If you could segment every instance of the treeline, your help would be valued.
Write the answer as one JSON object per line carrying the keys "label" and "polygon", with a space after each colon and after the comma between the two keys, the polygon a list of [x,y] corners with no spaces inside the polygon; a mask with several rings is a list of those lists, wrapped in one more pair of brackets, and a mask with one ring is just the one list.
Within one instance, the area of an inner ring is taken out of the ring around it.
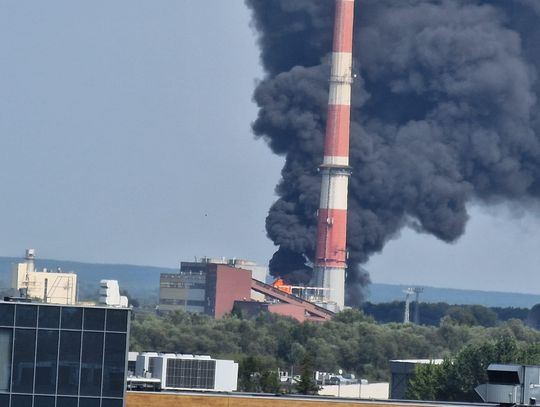
{"label": "treeline", "polygon": [[268,386],[275,385],[275,377],[267,374],[279,370],[298,371],[308,355],[312,359],[313,369],[335,373],[340,369],[371,381],[389,381],[389,360],[413,358],[451,358],[466,346],[473,346],[493,342],[502,338],[508,338],[520,346],[530,345],[540,341],[540,333],[529,328],[521,320],[513,319],[488,328],[476,325],[461,324],[450,318],[443,318],[439,326],[425,326],[395,323],[382,324],[358,310],[346,310],[337,315],[333,320],[323,323],[299,323],[292,319],[271,314],[263,314],[255,319],[243,319],[236,316],[227,316],[219,320],[200,315],[177,312],[161,317],[153,314],[135,313],[131,329],[131,351],[155,351],[197,354],[208,354],[214,357],[233,359],[240,362],[240,385],[242,390],[265,391],[266,382],[260,377],[268,377]]}
{"label": "treeline", "polygon": [[481,402],[481,399],[474,389],[479,385],[487,382],[486,370],[491,363],[514,364],[540,364],[540,344],[528,341],[518,342],[513,336],[506,336],[494,341],[468,344],[452,358],[446,358],[443,363],[438,365],[430,364],[417,366],[415,374],[409,384],[406,396],[407,399],[426,400],[472,402]]}
{"label": "treeline", "polygon": [[[491,327],[500,322],[516,319],[527,321],[529,314],[529,308],[499,307],[487,307],[479,305],[451,305],[442,302],[436,303],[424,303],[420,302],[418,312],[420,325],[438,326],[444,318],[449,318],[460,324],[475,325],[480,325],[486,327]],[[367,302],[362,305],[362,310],[365,314],[371,316],[379,323],[403,322],[405,305],[405,301],[395,301],[393,302],[376,304]],[[410,320],[414,320],[417,303],[412,301],[410,308]]]}

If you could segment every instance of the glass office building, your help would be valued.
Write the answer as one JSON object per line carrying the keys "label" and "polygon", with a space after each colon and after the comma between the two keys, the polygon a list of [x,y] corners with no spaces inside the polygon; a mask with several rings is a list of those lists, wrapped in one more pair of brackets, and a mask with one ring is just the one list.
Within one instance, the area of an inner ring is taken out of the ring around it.
{"label": "glass office building", "polygon": [[127,364],[127,352],[129,332],[129,309],[74,306],[64,306],[36,303],[0,302],[0,406],[4,407],[122,407],[124,403],[125,383]]}

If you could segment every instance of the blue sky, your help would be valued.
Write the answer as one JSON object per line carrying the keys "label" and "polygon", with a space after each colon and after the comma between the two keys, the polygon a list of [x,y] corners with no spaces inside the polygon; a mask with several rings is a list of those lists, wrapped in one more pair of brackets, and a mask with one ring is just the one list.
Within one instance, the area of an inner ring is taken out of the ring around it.
{"label": "blue sky", "polygon": [[[281,169],[282,159],[273,155],[262,141],[254,139],[249,128],[257,113],[251,97],[257,79],[262,77],[254,34],[249,25],[249,13],[242,0],[200,2],[196,0],[161,0],[157,2],[128,0],[79,2],[64,0],[0,0],[0,181],[2,196],[0,203],[0,256],[20,256],[26,247],[35,247],[39,257],[86,261],[158,265],[174,267],[181,261],[204,255],[250,258],[264,263],[273,255],[273,244],[265,237],[264,222]],[[540,259],[540,237],[537,216],[499,207],[488,209],[474,206],[466,235],[455,245],[446,245],[431,237],[406,230],[367,265],[374,281],[540,293],[534,284]]]}

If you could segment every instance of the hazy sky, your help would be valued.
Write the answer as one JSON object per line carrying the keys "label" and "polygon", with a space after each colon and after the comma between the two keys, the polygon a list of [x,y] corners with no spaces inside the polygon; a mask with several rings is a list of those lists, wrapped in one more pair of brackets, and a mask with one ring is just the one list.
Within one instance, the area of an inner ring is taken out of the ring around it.
{"label": "hazy sky", "polygon": [[[249,13],[242,0],[167,0],[151,1],[129,0],[77,2],[70,0],[0,0],[0,181],[2,196],[0,203],[0,256],[20,256],[26,247],[35,247],[39,257],[87,261],[177,266],[180,261],[203,255],[250,258],[264,263],[273,255],[273,245],[265,236],[264,223],[283,160],[271,154],[265,143],[254,139],[249,128],[257,113],[251,98],[256,80],[262,76],[254,34],[249,26]],[[540,293],[540,286],[536,286],[540,256],[540,222],[533,214],[518,215],[501,207],[489,209],[474,206],[466,235],[455,245],[446,245],[431,237],[406,230],[367,265],[374,281]]]}

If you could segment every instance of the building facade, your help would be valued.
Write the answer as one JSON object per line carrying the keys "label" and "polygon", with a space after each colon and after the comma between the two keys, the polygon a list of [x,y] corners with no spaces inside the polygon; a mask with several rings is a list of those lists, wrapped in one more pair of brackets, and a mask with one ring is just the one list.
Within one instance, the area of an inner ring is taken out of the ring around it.
{"label": "building facade", "polygon": [[206,272],[202,270],[195,272],[191,271],[181,271],[178,273],[164,273],[160,274],[160,296],[159,307],[160,311],[169,312],[169,311],[182,310],[194,313],[207,313],[206,290],[206,283],[207,277]]}
{"label": "building facade", "polygon": [[179,310],[196,313],[203,313],[216,318],[220,318],[224,315],[232,311],[235,300],[247,300],[251,298],[251,271],[224,264],[205,262],[182,262],[180,273],[165,273],[160,275],[160,297],[159,310],[165,312]]}
{"label": "building facade", "polygon": [[38,303],[0,302],[0,406],[4,407],[124,407],[124,401],[129,330],[129,309],[97,307],[65,306]]}
{"label": "building facade", "polygon": [[36,299],[42,302],[57,304],[75,304],[77,299],[77,275],[72,272],[52,272],[46,269],[39,271],[35,269],[34,262],[35,251],[32,249],[26,249],[25,261],[13,265],[11,273],[11,288],[19,295],[29,298]]}

